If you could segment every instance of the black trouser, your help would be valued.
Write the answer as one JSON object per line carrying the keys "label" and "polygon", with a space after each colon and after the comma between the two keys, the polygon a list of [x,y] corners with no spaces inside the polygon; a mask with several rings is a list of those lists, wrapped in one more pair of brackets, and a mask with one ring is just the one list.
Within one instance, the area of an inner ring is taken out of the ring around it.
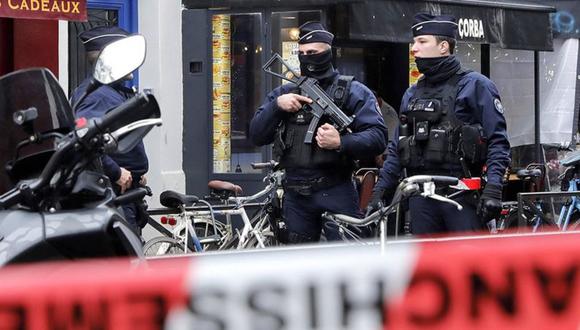
{"label": "black trouser", "polygon": [[356,190],[352,179],[348,178],[330,187],[318,190],[311,191],[310,195],[305,195],[287,188],[285,188],[283,207],[283,213],[288,231],[288,241],[292,244],[318,241],[323,230],[327,240],[340,240],[341,238],[338,228],[334,222],[325,220],[321,218],[321,214],[326,211],[343,214],[355,217],[361,217],[358,200],[358,194]]}
{"label": "black trouser", "polygon": [[409,204],[411,227],[411,232],[416,235],[443,233],[446,232],[471,231],[478,231],[484,228],[482,223],[476,212],[477,198],[476,194],[472,192],[467,192],[452,199],[464,206],[460,212],[454,205],[429,198],[425,198],[420,196],[414,196],[409,199]]}

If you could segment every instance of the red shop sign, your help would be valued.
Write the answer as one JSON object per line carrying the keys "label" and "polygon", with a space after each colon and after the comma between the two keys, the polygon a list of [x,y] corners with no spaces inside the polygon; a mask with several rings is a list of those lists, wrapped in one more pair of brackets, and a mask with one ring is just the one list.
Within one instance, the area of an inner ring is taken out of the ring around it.
{"label": "red shop sign", "polygon": [[39,19],[63,20],[80,21],[87,21],[87,11],[86,0],[0,0],[0,17]]}

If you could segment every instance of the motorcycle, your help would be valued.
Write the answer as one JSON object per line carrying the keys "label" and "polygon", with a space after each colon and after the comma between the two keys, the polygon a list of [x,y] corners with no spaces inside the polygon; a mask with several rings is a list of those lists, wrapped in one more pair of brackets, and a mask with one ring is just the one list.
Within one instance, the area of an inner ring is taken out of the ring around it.
{"label": "motorcycle", "polygon": [[[0,183],[12,186],[0,196],[0,266],[16,263],[53,260],[117,256],[143,256],[141,239],[130,227],[119,210],[119,205],[144,198],[147,189],[137,189],[125,195],[115,196],[110,180],[99,170],[99,159],[104,154],[129,151],[155,126],[161,125],[160,110],[154,96],[141,93],[130,99],[100,118],[74,120],[73,111],[62,89],[50,71],[42,68],[20,70],[0,77],[0,129],[6,137],[0,144],[0,161],[4,168],[0,170]],[[145,40],[140,34],[113,42],[103,49],[96,63],[91,84],[85,96],[103,84],[114,84],[141,66],[145,58]]]}

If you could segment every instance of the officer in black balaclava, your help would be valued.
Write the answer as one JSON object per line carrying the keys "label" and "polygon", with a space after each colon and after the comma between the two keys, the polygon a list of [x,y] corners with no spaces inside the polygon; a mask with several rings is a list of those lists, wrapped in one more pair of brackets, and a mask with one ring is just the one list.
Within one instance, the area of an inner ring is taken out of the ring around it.
{"label": "officer in black balaclava", "polygon": [[318,241],[323,230],[328,241],[341,238],[333,222],[324,223],[320,216],[324,211],[359,216],[358,194],[352,179],[354,160],[380,154],[386,149],[387,131],[372,92],[362,84],[347,76],[342,76],[333,68],[331,46],[334,36],[319,22],[307,22],[300,27],[299,56],[301,74],[317,79],[320,85],[342,110],[346,114],[355,117],[349,131],[342,135],[332,126],[326,116],[322,117],[316,132],[315,142],[308,144],[303,142],[309,124],[313,117],[308,106],[313,101],[305,96],[301,95],[294,84],[285,84],[278,87],[268,94],[262,106],[257,110],[250,126],[251,139],[257,145],[265,145],[273,143],[273,153],[275,158],[286,171],[284,186],[283,214],[287,225],[289,243],[297,243]]}
{"label": "officer in black balaclava", "polygon": [[[469,192],[457,195],[454,199],[464,207],[460,212],[455,206],[435,200],[418,196],[409,199],[411,230],[414,234],[431,234],[452,231],[468,231],[482,229],[484,223],[498,216],[501,209],[503,175],[510,162],[510,146],[508,141],[504,111],[497,88],[488,78],[476,72],[462,68],[458,58],[453,55],[456,39],[457,24],[454,17],[446,15],[435,16],[427,13],[420,13],[415,16],[415,23],[412,27],[414,39],[412,50],[419,72],[423,74],[416,85],[411,86],[404,94],[401,105],[401,122],[407,127],[407,136],[400,135],[398,130],[389,146],[387,159],[380,173],[371,204],[375,209],[381,202],[390,202],[401,175],[401,169],[405,168],[408,176],[421,174],[454,176],[460,178],[486,175],[487,182],[481,194]],[[487,173],[482,173],[483,167],[487,167]]]}

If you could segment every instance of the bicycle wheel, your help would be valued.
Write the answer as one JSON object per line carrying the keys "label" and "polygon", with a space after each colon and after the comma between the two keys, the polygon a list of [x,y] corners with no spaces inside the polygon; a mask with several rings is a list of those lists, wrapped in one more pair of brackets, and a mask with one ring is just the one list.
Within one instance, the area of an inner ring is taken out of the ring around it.
{"label": "bicycle wheel", "polygon": [[523,227],[519,226],[518,219],[518,214],[517,209],[509,213],[505,220],[503,228],[505,230],[520,228],[521,229],[526,228],[531,231],[536,232],[550,230],[556,228],[541,217],[539,225],[534,228],[535,222],[538,221],[538,216],[533,211],[526,207],[524,208],[522,216],[523,216],[525,224]]}
{"label": "bicycle wheel", "polygon": [[[184,249],[184,243],[177,240],[169,237],[160,236],[162,237],[156,237],[146,242],[143,248],[144,256],[151,256],[174,255],[185,254]],[[193,251],[188,248],[186,253],[193,253]]]}

